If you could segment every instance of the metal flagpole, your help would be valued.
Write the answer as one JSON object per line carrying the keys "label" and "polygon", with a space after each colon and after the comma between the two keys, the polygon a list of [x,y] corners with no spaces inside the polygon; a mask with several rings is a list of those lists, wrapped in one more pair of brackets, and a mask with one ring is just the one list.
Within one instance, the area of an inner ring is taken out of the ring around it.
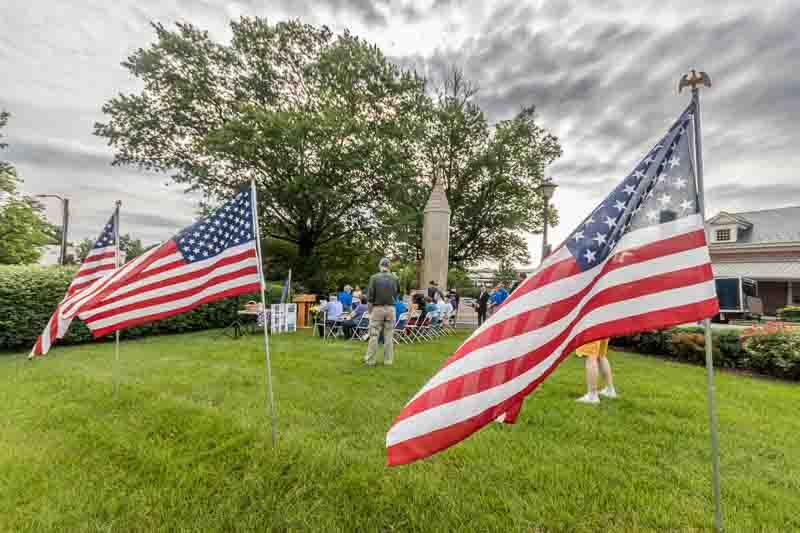
{"label": "metal flagpole", "polygon": [[251,195],[253,226],[253,230],[255,235],[257,254],[257,266],[261,290],[261,294],[263,318],[262,322],[263,326],[265,358],[266,362],[268,393],[269,404],[272,424],[272,442],[274,447],[276,443],[276,421],[272,381],[271,363],[269,347],[269,338],[266,309],[266,305],[261,246],[257,207],[255,181],[251,179]]}
{"label": "metal flagpole", "polygon": [[[116,248],[115,253],[115,265],[117,269],[121,266],[120,234],[119,227],[119,222],[120,208],[122,202],[118,200],[116,203],[116,208],[114,218],[114,227]],[[114,395],[116,399],[118,394],[119,382],[120,350],[120,332],[118,329],[115,333],[115,358]]]}
{"label": "metal flagpole", "polygon": [[284,332],[288,332],[288,307],[290,300],[292,271],[290,267],[288,274],[286,294],[286,300],[283,304],[283,322],[284,320],[283,329]]}
{"label": "metal flagpole", "polygon": [[[715,529],[719,532],[723,531],[723,523],[721,506],[719,443],[716,416],[712,337],[711,320],[707,318],[704,322],[705,357],[707,380],[707,397],[712,453],[712,484],[715,512]],[[692,89],[692,99],[695,108],[693,116],[698,200],[701,217],[706,221],[703,174],[702,137],[699,87],[711,87],[710,77],[704,72],[693,71],[683,76],[679,84],[679,92],[684,87],[689,85]]]}

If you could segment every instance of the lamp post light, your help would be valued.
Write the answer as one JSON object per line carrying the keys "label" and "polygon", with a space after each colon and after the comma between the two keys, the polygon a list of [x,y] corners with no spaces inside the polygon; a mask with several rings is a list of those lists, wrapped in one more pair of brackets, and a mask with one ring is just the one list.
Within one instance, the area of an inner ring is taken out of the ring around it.
{"label": "lamp post light", "polygon": [[550,205],[550,201],[553,196],[556,189],[557,185],[553,183],[551,178],[547,178],[537,189],[541,193],[545,200],[543,215],[544,224],[543,227],[543,235],[541,261],[543,261],[549,255],[548,234],[548,214]]}
{"label": "lamp post light", "polygon": [[39,198],[56,198],[62,203],[62,224],[61,247],[59,259],[59,264],[63,266],[66,262],[68,241],[69,208],[69,199],[53,194],[40,194],[35,196]]}

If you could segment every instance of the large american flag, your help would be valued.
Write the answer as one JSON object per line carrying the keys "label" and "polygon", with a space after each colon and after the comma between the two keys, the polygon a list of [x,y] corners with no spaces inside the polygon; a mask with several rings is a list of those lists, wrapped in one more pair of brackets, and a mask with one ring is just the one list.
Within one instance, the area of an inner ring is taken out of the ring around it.
{"label": "large american flag", "polygon": [[69,286],[66,294],[62,300],[57,306],[43,332],[38,338],[31,352],[30,357],[42,356],[47,353],[55,340],[64,337],[71,323],[72,317],[67,318],[61,315],[64,303],[81,293],[97,281],[109,276],[117,266],[117,232],[115,228],[117,218],[117,211],[104,227],[100,235],[87,255],[84,259]]}
{"label": "large american flag", "polygon": [[120,329],[186,312],[202,304],[240,294],[261,291],[253,217],[254,202],[252,188],[241,192],[212,214],[179,232],[176,236],[124,266],[103,282],[88,298],[76,303],[73,309],[97,338]]}
{"label": "large american flag", "polygon": [[653,149],[564,242],[445,363],[442,368],[406,405],[387,434],[388,465],[399,465],[421,459],[456,444],[500,416],[518,410],[522,401],[578,346],[599,339],[695,321],[716,315],[718,307],[703,221],[698,208],[698,195],[691,152],[693,105],[689,106]]}
{"label": "large american flag", "polygon": [[107,278],[98,281],[65,303],[62,311],[65,316],[79,316],[96,337],[100,337],[121,329],[186,312],[204,303],[240,294],[261,291],[261,286],[253,221],[253,193],[251,189],[240,193],[209,216],[182,230],[177,235],[120,268]]}

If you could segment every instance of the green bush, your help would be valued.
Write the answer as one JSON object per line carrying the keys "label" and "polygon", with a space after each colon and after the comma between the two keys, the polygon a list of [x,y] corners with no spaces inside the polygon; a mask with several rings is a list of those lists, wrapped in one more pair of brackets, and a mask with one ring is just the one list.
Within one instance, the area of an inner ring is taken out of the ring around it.
{"label": "green bush", "polygon": [[[62,298],[75,272],[75,268],[16,266],[2,266],[0,270],[0,350],[15,350],[31,348],[46,325],[53,311]],[[121,331],[121,338],[133,338],[156,334],[184,332],[228,326],[236,317],[236,312],[246,300],[259,300],[260,295],[243,295],[236,298],[230,298],[206,304],[186,313]],[[91,332],[78,320],[74,320],[64,339],[58,342],[64,344],[84,342],[92,339]],[[280,288],[273,286],[271,293],[276,302],[280,297]]]}
{"label": "green bush", "polygon": [[[800,381],[800,330],[776,325],[768,325],[764,327],[757,327],[742,331],[734,329],[724,330],[715,329],[712,333],[712,350],[714,367],[745,369],[781,378]],[[660,331],[644,332],[634,335],[612,339],[613,346],[628,348],[640,353],[668,356],[682,361],[701,365],[705,364],[705,339],[703,327],[686,327]]]}
{"label": "green bush", "polygon": [[789,306],[778,310],[778,318],[783,321],[790,322],[800,322],[800,306]]}
{"label": "green bush", "polygon": [[779,377],[796,380],[800,380],[800,332],[796,329],[769,326],[765,328],[753,328],[743,343],[744,349],[749,356],[751,367],[758,372]]}

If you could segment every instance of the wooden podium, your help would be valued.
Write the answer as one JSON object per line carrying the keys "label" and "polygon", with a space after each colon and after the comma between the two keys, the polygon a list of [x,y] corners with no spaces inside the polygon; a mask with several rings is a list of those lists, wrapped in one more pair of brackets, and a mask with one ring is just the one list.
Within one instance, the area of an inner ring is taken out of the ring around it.
{"label": "wooden podium", "polygon": [[310,308],[317,300],[317,295],[307,294],[296,295],[293,301],[297,304],[297,328],[308,328],[312,327],[310,319]]}

